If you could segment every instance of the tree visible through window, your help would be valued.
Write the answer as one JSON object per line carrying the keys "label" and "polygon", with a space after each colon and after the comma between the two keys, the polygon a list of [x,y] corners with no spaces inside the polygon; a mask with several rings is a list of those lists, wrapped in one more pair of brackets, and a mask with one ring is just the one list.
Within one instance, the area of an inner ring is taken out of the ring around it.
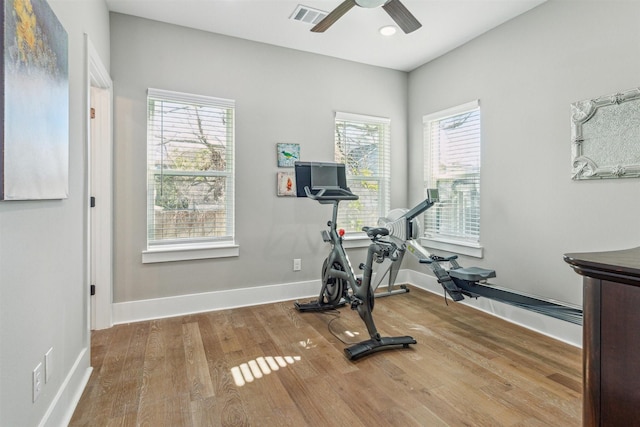
{"label": "tree visible through window", "polygon": [[148,155],[148,246],[163,244],[195,243],[233,240],[234,228],[233,208],[234,204],[233,183],[234,102],[229,100],[150,89],[148,95],[148,133],[147,137]]}
{"label": "tree visible through window", "polygon": [[363,226],[376,226],[379,217],[386,215],[390,204],[390,119],[343,113],[336,113],[335,126],[335,162],[346,164],[347,184],[352,192],[360,196],[357,201],[341,202],[338,220],[338,226],[349,232],[360,232]]}
{"label": "tree visible through window", "polygon": [[438,188],[441,201],[425,213],[425,237],[438,238],[462,243],[466,242],[474,244],[479,243],[480,229],[480,151],[481,143],[480,120],[480,110],[478,100],[470,103],[424,117],[425,163],[425,188]]}

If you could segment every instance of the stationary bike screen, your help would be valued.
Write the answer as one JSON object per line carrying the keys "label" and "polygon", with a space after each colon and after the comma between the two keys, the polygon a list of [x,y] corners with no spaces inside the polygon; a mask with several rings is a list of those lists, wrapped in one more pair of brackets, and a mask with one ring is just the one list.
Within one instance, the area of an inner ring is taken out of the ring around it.
{"label": "stationary bike screen", "polygon": [[320,189],[331,190],[344,190],[348,188],[346,182],[346,169],[344,164],[323,162],[298,162],[294,164],[295,168],[296,184],[296,193],[297,197],[307,197],[304,188],[308,187],[313,193],[317,193]]}

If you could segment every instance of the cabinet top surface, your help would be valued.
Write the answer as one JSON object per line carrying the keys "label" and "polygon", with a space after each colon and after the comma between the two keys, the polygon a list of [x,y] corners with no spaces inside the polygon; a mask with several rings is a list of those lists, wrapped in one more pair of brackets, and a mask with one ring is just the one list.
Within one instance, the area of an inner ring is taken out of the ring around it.
{"label": "cabinet top surface", "polygon": [[625,275],[640,278],[640,247],[622,250],[602,252],[574,253],[569,253],[564,255],[564,260],[574,268],[578,272],[583,274],[582,269],[605,272],[611,272]]}

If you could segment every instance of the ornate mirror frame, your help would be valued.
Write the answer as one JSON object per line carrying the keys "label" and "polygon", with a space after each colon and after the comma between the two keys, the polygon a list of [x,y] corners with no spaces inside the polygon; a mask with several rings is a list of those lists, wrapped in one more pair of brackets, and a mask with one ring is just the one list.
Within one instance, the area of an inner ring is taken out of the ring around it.
{"label": "ornate mirror frame", "polygon": [[640,87],[626,91],[593,99],[576,102],[571,105],[572,139],[572,179],[577,180],[613,178],[627,178],[640,177]]}

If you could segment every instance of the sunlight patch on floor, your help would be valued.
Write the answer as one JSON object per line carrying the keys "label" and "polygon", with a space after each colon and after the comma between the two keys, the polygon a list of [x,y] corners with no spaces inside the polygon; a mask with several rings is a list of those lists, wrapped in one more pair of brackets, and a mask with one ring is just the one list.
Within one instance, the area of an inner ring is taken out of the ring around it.
{"label": "sunlight patch on floor", "polygon": [[300,341],[299,344],[302,348],[307,349],[311,349],[317,347],[317,343],[316,345],[311,339],[308,339],[304,341]]}
{"label": "sunlight patch on floor", "polygon": [[346,330],[345,329],[344,334],[351,338],[355,338],[358,334],[359,336],[359,332],[354,332]]}
{"label": "sunlight patch on floor", "polygon": [[236,386],[241,387],[253,381],[280,369],[280,368],[284,368],[301,360],[301,356],[272,356],[262,357],[262,356],[255,359],[231,368],[231,374]]}

